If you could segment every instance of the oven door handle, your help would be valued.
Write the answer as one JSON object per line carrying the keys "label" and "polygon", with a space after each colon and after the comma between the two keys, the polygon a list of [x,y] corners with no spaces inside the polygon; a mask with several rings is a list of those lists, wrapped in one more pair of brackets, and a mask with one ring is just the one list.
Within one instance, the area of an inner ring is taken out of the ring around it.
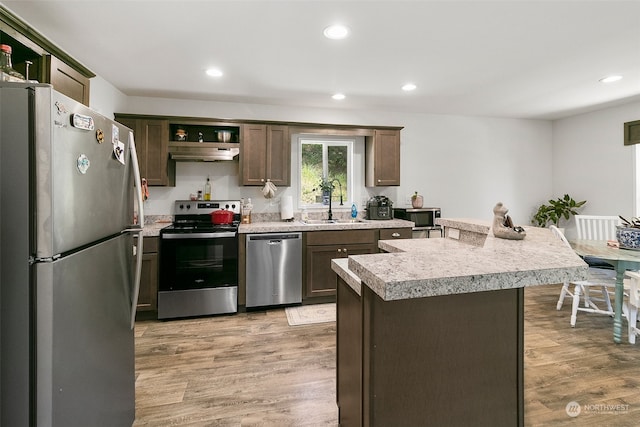
{"label": "oven door handle", "polygon": [[202,233],[162,233],[161,238],[164,239],[192,239],[211,238],[215,238],[236,237],[236,232],[204,232]]}

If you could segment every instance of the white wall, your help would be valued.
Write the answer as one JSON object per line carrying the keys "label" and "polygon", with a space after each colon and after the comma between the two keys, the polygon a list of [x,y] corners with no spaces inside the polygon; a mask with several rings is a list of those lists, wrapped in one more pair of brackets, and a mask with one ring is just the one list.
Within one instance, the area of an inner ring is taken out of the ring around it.
{"label": "white wall", "polygon": [[121,111],[127,105],[127,96],[118,90],[112,85],[98,76],[91,79],[90,86],[90,100],[89,104],[92,109],[111,119],[113,118],[113,113]]}
{"label": "white wall", "polygon": [[[623,145],[623,123],[640,119],[640,102],[617,106],[560,120],[553,122],[553,149],[552,153],[553,171],[553,196],[557,197],[567,193],[577,200],[588,200],[580,213],[598,215],[622,215],[626,217],[634,216],[635,166],[634,158],[635,154],[634,147]],[[570,239],[575,234],[574,220],[566,226],[566,233]]]}
{"label": "white wall", "polygon": [[[550,197],[552,188],[551,172],[552,138],[552,123],[547,121],[541,121],[370,111],[331,110],[260,105],[134,97],[129,97],[126,106],[116,112],[127,113],[265,120],[389,126],[404,126],[401,136],[401,186],[367,190],[371,194],[385,194],[393,200],[396,207],[404,206],[408,197],[416,190],[425,196],[425,206],[442,207],[443,216],[491,219],[493,206],[501,200],[508,208],[516,224],[528,225],[536,205]],[[213,163],[177,163],[176,188],[151,187],[146,209],[146,214],[169,214],[172,200],[185,198],[206,180],[207,174],[211,174],[213,182],[213,198],[251,197],[258,212],[279,212],[278,204],[263,199],[258,188],[238,186],[237,162],[217,162]],[[292,194],[292,189],[282,188],[278,195]]]}

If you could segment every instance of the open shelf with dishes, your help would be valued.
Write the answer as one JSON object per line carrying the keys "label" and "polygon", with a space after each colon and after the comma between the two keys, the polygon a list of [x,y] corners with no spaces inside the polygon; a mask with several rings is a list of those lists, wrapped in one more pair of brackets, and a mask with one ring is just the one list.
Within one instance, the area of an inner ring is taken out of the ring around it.
{"label": "open shelf with dishes", "polygon": [[240,126],[236,124],[222,123],[211,124],[182,122],[183,123],[170,123],[169,133],[171,140],[171,145],[176,145],[179,143],[190,143],[227,144],[238,144],[240,141]]}

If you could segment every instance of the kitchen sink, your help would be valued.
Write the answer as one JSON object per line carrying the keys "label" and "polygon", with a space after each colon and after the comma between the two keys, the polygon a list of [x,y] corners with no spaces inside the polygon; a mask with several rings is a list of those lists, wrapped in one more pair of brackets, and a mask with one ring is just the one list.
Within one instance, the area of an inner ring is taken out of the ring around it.
{"label": "kitchen sink", "polygon": [[356,220],[348,219],[334,219],[330,220],[326,219],[309,219],[307,220],[301,220],[300,222],[307,225],[327,225],[334,224],[338,225],[341,224],[362,223],[366,221],[360,219],[354,219]]}

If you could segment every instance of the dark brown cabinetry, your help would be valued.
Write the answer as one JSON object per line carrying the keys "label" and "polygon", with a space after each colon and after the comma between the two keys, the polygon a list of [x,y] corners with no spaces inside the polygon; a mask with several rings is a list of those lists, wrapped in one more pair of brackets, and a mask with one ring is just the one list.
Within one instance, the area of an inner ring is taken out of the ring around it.
{"label": "dark brown cabinetry", "polygon": [[[338,277],[337,308],[337,400],[341,426],[383,426],[396,425],[409,426],[426,425],[452,425],[523,426],[523,288],[392,301],[384,301],[363,283],[360,296]],[[451,322],[450,312],[463,310],[470,322]],[[465,402],[452,410],[451,402]]]}
{"label": "dark brown cabinetry", "polygon": [[377,236],[378,230],[374,229],[361,230],[319,231],[306,233],[306,250],[304,276],[305,287],[303,294],[305,298],[336,295],[336,276],[331,267],[331,260],[335,258],[344,258],[352,255],[377,253]]}
{"label": "dark brown cabinetry", "polygon": [[400,186],[400,130],[379,130],[375,129],[372,136],[365,137],[366,150],[365,155],[365,185],[368,187],[383,186]]}
{"label": "dark brown cabinetry", "polygon": [[640,120],[629,122],[624,123],[624,145],[632,145],[640,143]]}
{"label": "dark brown cabinetry", "polygon": [[240,147],[240,166],[241,184],[247,186],[264,185],[267,179],[279,186],[290,186],[291,156],[291,144],[288,126],[257,124],[244,124],[242,132],[242,139]]}
{"label": "dark brown cabinetry", "polygon": [[116,114],[114,119],[133,130],[141,177],[146,178],[149,186],[175,186],[175,162],[169,160],[168,144],[169,142],[169,124],[167,120],[159,119],[138,118],[124,115]]}
{"label": "dark brown cabinetry", "polygon": [[158,270],[158,237],[145,237],[143,240],[143,247],[142,268],[139,293],[137,307],[137,312],[157,311]]}
{"label": "dark brown cabinetry", "polygon": [[0,5],[0,43],[12,46],[12,62],[15,69],[28,79],[50,84],[59,92],[71,98],[88,106],[90,98],[89,99],[90,79],[96,75],[82,65],[48,40],[19,18]]}
{"label": "dark brown cabinetry", "polygon": [[45,55],[44,60],[43,77],[42,81],[52,84],[54,89],[66,95],[75,100],[88,106],[90,99],[90,83],[89,79],[67,64],[56,57],[51,55]]}
{"label": "dark brown cabinetry", "polygon": [[345,281],[338,276],[337,281],[337,297],[336,324],[340,328],[337,337],[337,376],[336,380],[337,386],[337,404],[339,408],[339,421],[341,426],[362,427],[362,396],[363,354],[362,331],[363,327],[362,304],[362,299]]}
{"label": "dark brown cabinetry", "polygon": [[412,228],[386,228],[380,229],[379,236],[379,240],[407,239],[412,238]]}

